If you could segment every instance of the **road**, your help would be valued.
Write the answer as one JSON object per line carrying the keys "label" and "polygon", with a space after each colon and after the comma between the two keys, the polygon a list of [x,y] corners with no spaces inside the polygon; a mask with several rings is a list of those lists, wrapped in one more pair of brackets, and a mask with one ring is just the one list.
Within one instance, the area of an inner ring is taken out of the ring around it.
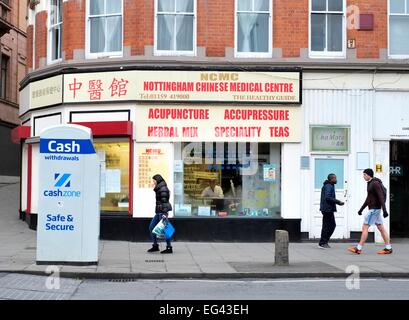
{"label": "road", "polygon": [[118,280],[71,279],[19,274],[10,274],[0,273],[0,299],[7,300],[129,300],[282,300],[409,300],[409,279],[351,279],[347,280],[343,279],[279,279],[253,280],[249,279],[237,280]]}

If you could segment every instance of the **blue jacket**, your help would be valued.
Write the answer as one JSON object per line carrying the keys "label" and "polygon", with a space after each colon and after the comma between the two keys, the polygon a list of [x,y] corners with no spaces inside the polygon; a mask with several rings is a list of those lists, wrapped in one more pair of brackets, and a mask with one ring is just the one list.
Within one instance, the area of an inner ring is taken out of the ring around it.
{"label": "blue jacket", "polygon": [[336,204],[340,204],[342,202],[335,198],[335,189],[334,185],[327,180],[326,180],[323,185],[321,192],[320,211],[323,212],[335,212],[337,211],[336,206]]}

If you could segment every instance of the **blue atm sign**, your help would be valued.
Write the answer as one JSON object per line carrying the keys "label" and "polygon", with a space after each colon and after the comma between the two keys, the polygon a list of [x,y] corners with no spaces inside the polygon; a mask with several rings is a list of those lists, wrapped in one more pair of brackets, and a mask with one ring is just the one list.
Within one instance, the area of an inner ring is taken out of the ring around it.
{"label": "blue atm sign", "polygon": [[44,153],[67,154],[94,154],[95,150],[91,141],[92,140],[88,140],[76,139],[77,140],[69,139],[40,139],[40,153]]}

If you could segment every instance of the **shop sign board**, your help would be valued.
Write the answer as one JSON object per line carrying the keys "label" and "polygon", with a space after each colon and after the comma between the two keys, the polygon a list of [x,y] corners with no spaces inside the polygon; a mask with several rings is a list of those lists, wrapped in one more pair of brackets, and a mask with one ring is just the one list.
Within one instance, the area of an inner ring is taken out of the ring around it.
{"label": "shop sign board", "polygon": [[301,105],[301,72],[226,72],[190,71],[155,71],[131,70],[130,71],[69,74],[64,74],[64,103],[111,101],[160,101],[189,102],[193,101],[212,102],[234,102],[240,104],[286,104]]}
{"label": "shop sign board", "polygon": [[349,153],[350,130],[349,127],[335,126],[310,126],[310,148],[311,152],[324,153]]}
{"label": "shop sign board", "polygon": [[90,129],[79,125],[58,125],[45,128],[40,134],[39,185],[37,238],[37,264],[61,263],[68,264],[96,264],[98,260],[99,225],[100,217],[99,179],[100,173],[99,160],[94,148]]}
{"label": "shop sign board", "polygon": [[228,106],[224,105],[202,106],[188,106],[138,105],[136,109],[136,117],[139,121],[136,130],[136,141],[141,142],[161,142],[165,141],[208,142],[301,142],[301,109],[288,106],[275,107],[247,106]]}

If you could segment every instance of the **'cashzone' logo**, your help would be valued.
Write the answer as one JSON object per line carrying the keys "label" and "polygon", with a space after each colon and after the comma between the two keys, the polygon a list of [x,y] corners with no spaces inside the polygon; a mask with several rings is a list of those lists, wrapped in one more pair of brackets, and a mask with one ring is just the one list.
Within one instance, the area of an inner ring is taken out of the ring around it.
{"label": "'cashzone' logo", "polygon": [[55,183],[54,187],[59,187],[63,186],[66,187],[70,187],[70,182],[71,174],[66,173],[62,174],[58,173],[55,173],[54,176]]}
{"label": "'cashzone' logo", "polygon": [[55,173],[54,176],[54,187],[58,188],[57,189],[53,190],[46,190],[43,192],[44,196],[49,197],[80,197],[81,193],[80,191],[72,190],[64,190],[58,189],[61,187],[66,188],[70,188],[71,186],[71,178],[72,174],[66,173]]}

